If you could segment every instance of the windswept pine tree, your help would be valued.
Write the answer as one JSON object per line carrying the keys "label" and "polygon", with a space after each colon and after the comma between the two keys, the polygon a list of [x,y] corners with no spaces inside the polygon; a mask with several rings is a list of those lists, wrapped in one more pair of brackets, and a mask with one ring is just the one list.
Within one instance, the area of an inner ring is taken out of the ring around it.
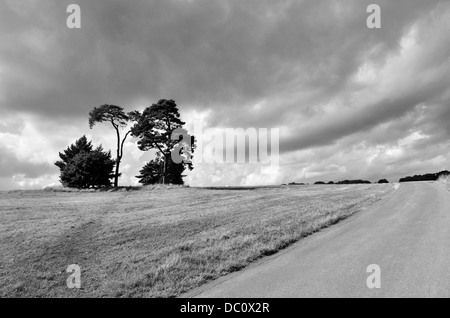
{"label": "windswept pine tree", "polygon": [[118,181],[120,174],[120,164],[123,156],[123,152],[124,144],[128,136],[131,132],[130,130],[126,132],[123,138],[121,138],[121,129],[126,127],[129,122],[133,120],[133,116],[132,113],[125,113],[122,107],[114,105],[108,105],[106,104],[99,107],[95,107],[89,114],[89,125],[91,130],[96,123],[107,122],[111,123],[111,124],[115,130],[117,138],[117,151],[115,163],[114,187],[118,187]]}
{"label": "windswept pine tree", "polygon": [[[147,151],[152,149],[157,151],[157,158],[148,163],[141,171],[138,177],[142,183],[146,184],[153,183],[174,183],[178,184],[182,183],[182,173],[186,168],[192,171],[193,167],[191,160],[193,151],[195,147],[195,138],[192,136],[188,136],[189,140],[184,140],[182,135],[175,136],[179,132],[183,132],[184,136],[187,136],[187,131],[183,128],[185,124],[180,118],[179,111],[175,101],[163,99],[154,104],[146,108],[143,113],[135,112],[131,113],[136,123],[131,130],[132,136],[139,139],[138,144],[139,149],[143,151]],[[172,162],[172,151],[176,151],[189,159],[180,163]]]}

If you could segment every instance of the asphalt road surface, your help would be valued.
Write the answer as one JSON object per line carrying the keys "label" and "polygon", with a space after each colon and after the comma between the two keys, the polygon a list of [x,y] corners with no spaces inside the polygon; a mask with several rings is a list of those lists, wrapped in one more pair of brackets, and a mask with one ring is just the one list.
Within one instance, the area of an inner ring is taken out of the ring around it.
{"label": "asphalt road surface", "polygon": [[[240,272],[226,276],[189,293],[184,297],[217,297],[221,298],[252,297],[450,297],[450,193],[437,183],[420,182],[404,184],[393,194],[383,201],[345,221],[300,241],[282,252],[261,261]],[[379,281],[382,288],[369,288],[366,281],[377,282],[374,272],[367,272],[368,265],[377,264],[380,269]]]}

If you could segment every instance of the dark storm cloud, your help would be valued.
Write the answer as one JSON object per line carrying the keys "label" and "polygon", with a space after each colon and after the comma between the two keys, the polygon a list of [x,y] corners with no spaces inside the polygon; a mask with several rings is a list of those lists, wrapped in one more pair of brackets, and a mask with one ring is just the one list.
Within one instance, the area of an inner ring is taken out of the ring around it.
{"label": "dark storm cloud", "polygon": [[427,101],[436,94],[441,92],[448,87],[449,82],[436,81],[429,87],[420,88],[407,95],[402,96],[394,100],[383,100],[375,105],[371,105],[360,110],[350,111],[350,113],[330,117],[312,125],[307,125],[289,140],[285,140],[280,148],[284,151],[297,150],[315,146],[327,145],[336,141],[345,136],[362,131],[369,130],[378,124],[397,119],[402,117],[418,105]]}
{"label": "dark storm cloud", "polygon": [[[398,40],[405,30],[423,10],[429,10],[437,1],[386,1],[379,1],[385,11],[383,30],[372,32],[365,27],[367,1],[348,1],[344,6],[336,1],[280,1],[275,4],[271,1],[183,1],[136,1],[129,3],[118,1],[79,1],[82,11],[82,30],[70,30],[65,27],[67,1],[49,2],[29,2],[30,9],[40,12],[38,20],[33,13],[19,25],[10,7],[2,8],[2,18],[9,17],[6,21],[14,26],[2,48],[1,57],[11,71],[6,82],[6,98],[1,108],[43,113],[52,116],[66,115],[83,116],[94,105],[110,102],[129,105],[143,99],[153,102],[161,97],[170,97],[189,107],[223,108],[217,117],[229,124],[241,121],[232,115],[238,110],[248,114],[242,107],[267,97],[295,90],[320,89],[321,95],[333,97],[355,71],[370,49],[380,46],[375,58],[381,59],[398,46]],[[283,104],[269,110],[271,119],[282,111],[296,111],[295,107],[283,108]],[[248,116],[255,124],[259,118]]]}

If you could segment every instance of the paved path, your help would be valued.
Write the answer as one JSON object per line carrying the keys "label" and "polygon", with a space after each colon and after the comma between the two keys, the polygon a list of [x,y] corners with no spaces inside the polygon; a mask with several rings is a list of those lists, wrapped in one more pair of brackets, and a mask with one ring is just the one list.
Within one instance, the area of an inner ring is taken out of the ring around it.
{"label": "paved path", "polygon": [[[243,271],[229,275],[188,293],[185,297],[320,297],[450,297],[450,193],[437,183],[420,182],[404,184],[389,198],[350,219],[309,237],[272,257],[263,260]],[[366,281],[370,274],[366,272],[370,264],[378,264],[381,269],[381,289],[368,289]]]}

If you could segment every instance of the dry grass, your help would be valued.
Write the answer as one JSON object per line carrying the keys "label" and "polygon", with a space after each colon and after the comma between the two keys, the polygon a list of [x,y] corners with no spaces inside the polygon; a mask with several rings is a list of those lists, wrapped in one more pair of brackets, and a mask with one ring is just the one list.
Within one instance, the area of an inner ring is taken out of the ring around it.
{"label": "dry grass", "polygon": [[[372,204],[394,190],[391,185],[355,185],[351,186],[323,186],[232,189],[167,188],[155,187],[138,191],[92,192],[17,191],[0,193],[0,297],[173,297],[225,274],[241,269],[256,259],[273,253],[314,232],[349,216]],[[69,264],[79,264],[82,270],[82,290],[72,290],[65,287],[68,275],[65,271]]]}

